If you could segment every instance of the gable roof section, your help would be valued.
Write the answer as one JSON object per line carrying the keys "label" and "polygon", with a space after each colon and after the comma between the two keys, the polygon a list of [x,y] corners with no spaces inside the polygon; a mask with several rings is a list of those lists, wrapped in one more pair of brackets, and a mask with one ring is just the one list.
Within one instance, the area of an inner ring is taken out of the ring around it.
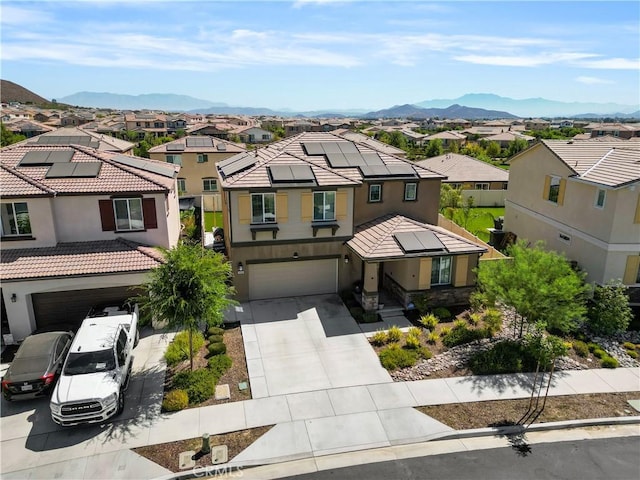
{"label": "gable roof section", "polygon": [[325,155],[321,154],[309,155],[303,145],[324,142],[338,143],[348,145],[361,155],[375,154],[379,157],[382,164],[393,169],[410,167],[414,170],[417,178],[426,179],[441,179],[443,176],[409,161],[372,148],[368,145],[350,141],[331,133],[319,132],[305,132],[245,154],[247,166],[239,171],[228,170],[226,176],[221,169],[220,164],[217,165],[222,187],[238,189],[255,188],[263,187],[268,188],[273,186],[268,173],[268,165],[310,165],[319,186],[355,186],[363,183],[363,176],[359,168],[355,167],[337,168],[332,168]]}
{"label": "gable roof section", "polygon": [[446,176],[448,182],[460,183],[467,182],[507,182],[509,178],[509,172],[469,156],[460,154],[451,153],[430,158],[416,162],[417,164]]}
{"label": "gable roof section", "polygon": [[[138,166],[128,165],[117,161],[121,154],[113,152],[101,152],[92,148],[75,145],[67,146],[31,144],[25,144],[18,146],[13,145],[0,150],[0,164],[5,172],[9,172],[11,176],[21,178],[24,182],[20,183],[14,178],[8,177],[14,196],[26,196],[34,194],[33,185],[55,195],[75,195],[141,192],[139,193],[166,192],[173,189],[179,166],[142,158],[125,156],[133,162],[138,161]],[[68,151],[73,152],[69,163],[94,163],[99,162],[101,166],[97,175],[91,178],[82,177],[74,178],[59,177],[55,178],[46,178],[50,165],[34,166],[21,166],[20,162],[27,153],[34,152],[59,152]],[[173,169],[175,173],[170,177],[156,173],[154,168],[147,167],[155,164],[158,168]],[[24,195],[20,191],[24,187]]]}
{"label": "gable roof section", "polygon": [[244,147],[235,143],[214,137],[203,135],[190,135],[149,149],[149,153],[166,153],[170,154],[193,153],[238,153],[247,151]]}
{"label": "gable roof section", "polygon": [[5,249],[0,260],[0,280],[4,282],[52,278],[145,272],[162,263],[163,257],[160,250],[131,241],[119,238],[114,240],[83,242],[60,243],[54,247],[23,249]]}
{"label": "gable roof section", "polygon": [[571,177],[595,184],[616,188],[640,181],[640,144],[634,142],[622,143],[617,141],[609,142],[578,142],[545,140],[541,142],[558,158],[575,173]]}
{"label": "gable roof section", "polygon": [[[413,257],[428,257],[452,254],[481,253],[487,251],[487,249],[453,233],[441,227],[422,223],[400,215],[389,214],[378,218],[357,227],[353,238],[347,242],[347,246],[365,260],[397,259]],[[401,238],[408,232],[414,232],[419,237],[429,237],[443,245],[444,250],[426,249],[418,251],[405,251],[397,236]],[[430,232],[433,236],[427,234],[423,232]]]}
{"label": "gable roof section", "polygon": [[0,184],[2,187],[2,198],[22,197],[51,196],[55,195],[55,191],[21,173],[17,170],[0,163]]}

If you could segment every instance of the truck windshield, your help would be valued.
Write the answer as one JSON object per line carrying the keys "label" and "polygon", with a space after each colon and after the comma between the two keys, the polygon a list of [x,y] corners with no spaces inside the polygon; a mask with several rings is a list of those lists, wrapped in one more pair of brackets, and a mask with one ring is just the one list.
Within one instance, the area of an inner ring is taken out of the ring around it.
{"label": "truck windshield", "polygon": [[64,375],[71,375],[86,374],[112,370],[116,368],[114,353],[112,349],[98,351],[74,353],[69,354],[64,370]]}

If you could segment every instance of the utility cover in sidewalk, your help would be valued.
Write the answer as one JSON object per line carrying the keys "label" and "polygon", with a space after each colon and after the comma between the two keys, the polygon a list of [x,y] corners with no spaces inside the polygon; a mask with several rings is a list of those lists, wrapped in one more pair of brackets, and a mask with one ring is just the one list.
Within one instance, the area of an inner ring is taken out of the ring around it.
{"label": "utility cover in sidewalk", "polygon": [[248,389],[248,385],[247,382],[241,382],[237,384],[240,391],[243,391]]}
{"label": "utility cover in sidewalk", "polygon": [[228,462],[228,449],[227,445],[220,445],[211,447],[211,457],[213,466],[214,465]]}
{"label": "utility cover in sidewalk", "polygon": [[628,402],[636,411],[640,412],[640,400],[628,400]]}
{"label": "utility cover in sidewalk", "polygon": [[196,463],[194,457],[196,453],[195,451],[187,451],[179,454],[179,467],[181,470],[194,468]]}
{"label": "utility cover in sidewalk", "polygon": [[228,384],[224,384],[222,385],[217,385],[215,389],[215,399],[217,400],[221,400],[230,399],[230,389]]}

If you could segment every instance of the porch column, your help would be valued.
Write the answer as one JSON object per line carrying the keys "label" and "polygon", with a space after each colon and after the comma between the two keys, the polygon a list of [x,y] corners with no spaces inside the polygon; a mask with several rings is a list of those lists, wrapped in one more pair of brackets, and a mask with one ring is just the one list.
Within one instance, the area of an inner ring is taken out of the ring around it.
{"label": "porch column", "polygon": [[374,311],[378,309],[378,263],[374,263],[364,262],[364,279],[361,300],[361,304],[365,311]]}

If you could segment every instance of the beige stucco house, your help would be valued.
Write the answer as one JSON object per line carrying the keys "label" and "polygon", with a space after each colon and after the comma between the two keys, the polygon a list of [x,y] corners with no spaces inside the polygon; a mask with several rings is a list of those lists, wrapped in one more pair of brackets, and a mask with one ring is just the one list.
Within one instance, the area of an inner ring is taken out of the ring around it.
{"label": "beige stucco house", "polygon": [[475,281],[472,271],[485,248],[437,226],[441,175],[406,160],[372,148],[369,144],[349,141],[335,134],[306,132],[270,145],[257,151],[239,154],[216,164],[222,190],[225,239],[234,274],[234,281],[239,301],[338,292],[355,289],[365,310],[377,310],[383,291],[406,307],[415,295],[429,293],[435,304],[449,305],[466,302]]}
{"label": "beige stucco house", "polygon": [[187,136],[149,149],[150,158],[181,166],[178,182],[179,196],[184,197],[195,197],[202,200],[202,205],[205,211],[221,211],[220,193],[215,165],[221,161],[242,152],[247,151],[244,147],[232,142],[207,136]]}
{"label": "beige stucco house", "polygon": [[3,194],[0,203],[2,254],[0,269],[2,312],[2,333],[11,335],[14,341],[21,340],[35,329],[58,323],[80,323],[92,305],[105,302],[120,302],[133,295],[131,288],[141,284],[145,276],[161,260],[156,246],[170,248],[178,243],[180,232],[180,223],[176,182],[179,167],[151,160],[98,150],[78,145],[70,146],[28,144],[10,146],[0,150],[0,179]]}
{"label": "beige stucco house", "polygon": [[588,281],[602,284],[613,279],[621,279],[629,287],[633,303],[640,303],[640,145],[630,142],[581,142],[545,140],[515,157],[511,164],[505,214],[504,229],[530,241],[544,240],[548,248],[565,253],[582,270],[586,272]]}

